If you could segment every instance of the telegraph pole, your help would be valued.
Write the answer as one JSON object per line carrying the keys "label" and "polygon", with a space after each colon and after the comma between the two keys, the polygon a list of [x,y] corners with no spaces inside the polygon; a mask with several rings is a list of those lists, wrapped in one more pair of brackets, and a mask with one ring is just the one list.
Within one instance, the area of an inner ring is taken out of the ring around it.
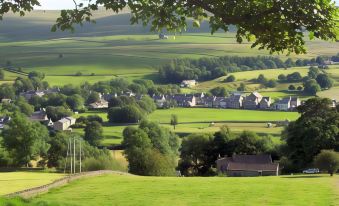
{"label": "telegraph pole", "polygon": [[73,139],[74,145],[73,143],[73,148],[74,162],[74,175],[76,172],[76,165],[75,167],[76,163],[76,154],[75,156],[76,152],[75,151],[76,147],[75,146],[76,142],[75,141],[75,136]]}
{"label": "telegraph pole", "polygon": [[81,137],[79,140],[79,158],[80,164],[79,162],[80,165],[79,170],[80,174],[82,171],[82,156],[81,158],[82,153],[81,142]]}
{"label": "telegraph pole", "polygon": [[70,149],[70,161],[71,163],[70,174],[74,173],[73,172],[73,165],[72,150],[72,141],[73,140],[69,139]]}
{"label": "telegraph pole", "polygon": [[67,146],[67,150],[65,162],[64,169],[64,175],[66,173],[67,163],[68,158],[69,154],[69,142],[68,140]]}

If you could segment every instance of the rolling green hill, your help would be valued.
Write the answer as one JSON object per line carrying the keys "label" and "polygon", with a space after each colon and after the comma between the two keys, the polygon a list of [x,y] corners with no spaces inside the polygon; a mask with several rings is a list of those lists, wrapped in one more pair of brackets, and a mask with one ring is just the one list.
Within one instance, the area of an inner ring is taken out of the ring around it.
{"label": "rolling green hill", "polygon": [[[0,22],[0,66],[10,62],[16,67],[21,67],[27,72],[34,70],[45,72],[51,85],[57,85],[70,83],[79,84],[86,81],[93,82],[110,79],[115,76],[121,76],[129,78],[155,78],[151,74],[156,72],[158,66],[168,62],[174,58],[187,58],[215,57],[229,55],[249,56],[264,55],[270,55],[267,51],[251,49],[249,43],[237,44],[233,33],[218,33],[210,36],[207,23],[202,23],[202,27],[198,29],[188,28],[188,31],[182,34],[170,34],[169,40],[159,40],[157,34],[149,32],[149,28],[138,25],[130,25],[129,20],[130,15],[126,12],[118,15],[108,11],[100,10],[93,15],[98,23],[78,27],[75,33],[63,32],[51,33],[50,29],[58,15],[59,11],[35,11],[24,17],[18,17],[11,14],[5,16],[4,20]],[[339,51],[339,43],[316,41],[307,41],[308,54],[298,56],[290,55],[294,58],[308,58],[320,55],[333,55]],[[79,71],[85,75],[95,74],[94,76],[70,77]],[[282,53],[281,58],[286,59],[286,55]]]}

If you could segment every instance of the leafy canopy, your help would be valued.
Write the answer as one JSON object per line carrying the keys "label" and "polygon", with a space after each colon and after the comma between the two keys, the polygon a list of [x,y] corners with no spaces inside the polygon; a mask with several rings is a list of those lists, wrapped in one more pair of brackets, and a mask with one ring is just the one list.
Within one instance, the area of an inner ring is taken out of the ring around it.
{"label": "leafy canopy", "polygon": [[[237,42],[241,43],[245,40],[249,41],[253,41],[252,48],[257,46],[261,49],[267,49],[273,52],[281,52],[287,50],[288,52],[305,53],[306,51],[304,47],[305,41],[303,38],[305,30],[309,31],[311,40],[315,37],[325,40],[336,39],[338,26],[336,19],[338,16],[338,10],[332,0],[287,0],[283,1],[271,0],[255,0],[251,1],[241,0],[205,0],[118,0],[114,1],[110,0],[92,0],[78,1],[74,0],[75,5],[75,9],[71,10],[62,10],[60,15],[51,31],[62,30],[74,30],[74,25],[78,24],[82,25],[85,22],[94,22],[92,18],[92,12],[99,9],[100,6],[118,13],[127,7],[131,13],[131,23],[141,23],[144,25],[151,25],[151,30],[158,31],[164,29],[175,32],[183,32],[187,27],[187,19],[193,19],[193,26],[200,26],[200,22],[204,20],[209,21],[212,34],[219,29],[228,32],[230,25],[235,25],[237,29]],[[26,11],[31,11],[35,5],[40,5],[39,0],[0,0],[0,20],[8,11],[19,12],[22,17]]]}

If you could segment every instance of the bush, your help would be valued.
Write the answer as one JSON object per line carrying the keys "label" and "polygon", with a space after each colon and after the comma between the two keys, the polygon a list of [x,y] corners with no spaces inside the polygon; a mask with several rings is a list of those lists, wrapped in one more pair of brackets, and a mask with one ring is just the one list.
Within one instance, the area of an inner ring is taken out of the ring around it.
{"label": "bush", "polygon": [[106,170],[125,171],[127,171],[126,170],[121,163],[114,159],[108,156],[101,156],[97,157],[94,157],[88,158],[84,161],[82,167],[83,171],[91,171]]}
{"label": "bush", "polygon": [[293,85],[289,85],[288,90],[292,91],[296,90],[295,86]]}
{"label": "bush", "polygon": [[335,173],[339,168],[339,153],[336,152],[332,150],[323,150],[315,157],[314,161],[316,166],[317,167],[321,170],[326,170],[332,177],[334,172]]}
{"label": "bush", "polygon": [[228,76],[225,80],[225,82],[234,82],[236,79],[234,75],[232,75]]}

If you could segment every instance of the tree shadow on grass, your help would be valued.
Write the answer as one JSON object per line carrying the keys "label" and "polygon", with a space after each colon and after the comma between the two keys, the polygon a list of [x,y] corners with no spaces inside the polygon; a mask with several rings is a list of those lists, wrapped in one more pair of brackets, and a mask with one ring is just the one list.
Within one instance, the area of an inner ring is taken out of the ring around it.
{"label": "tree shadow on grass", "polygon": [[299,175],[297,176],[285,176],[281,178],[290,178],[292,179],[297,178],[295,179],[300,178],[321,178],[325,176],[315,175]]}

